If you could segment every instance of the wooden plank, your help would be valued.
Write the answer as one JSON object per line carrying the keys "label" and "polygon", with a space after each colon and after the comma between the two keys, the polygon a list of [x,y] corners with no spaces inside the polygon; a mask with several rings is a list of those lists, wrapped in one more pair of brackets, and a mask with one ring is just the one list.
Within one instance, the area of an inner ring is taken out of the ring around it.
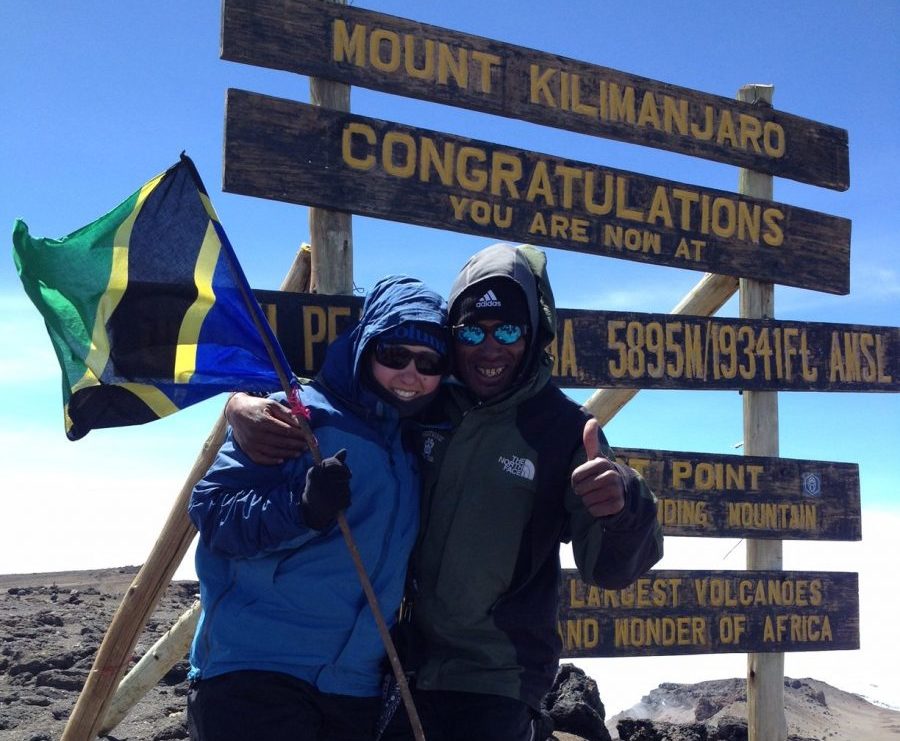
{"label": "wooden plank", "polygon": [[[311,249],[311,289],[317,293],[340,294],[351,294],[353,290],[353,247],[351,215],[346,212],[311,208],[308,215]],[[310,101],[313,105],[343,111],[350,111],[350,87],[345,84],[315,77],[309,79]],[[335,0],[342,3],[346,0]]]}
{"label": "wooden plank", "polygon": [[560,309],[559,349],[555,352],[561,385],[565,386],[694,389],[753,389],[757,390],[897,392],[900,388],[900,328],[825,323],[676,316],[659,314]]}
{"label": "wooden plank", "polygon": [[[784,654],[779,652],[751,652],[747,657],[747,705],[749,741],[787,741],[787,727],[784,709]],[[749,390],[742,395],[744,454],[779,457],[778,392]],[[740,317],[745,319],[774,318],[774,284],[741,278],[739,282]],[[746,569],[751,570],[781,570],[783,566],[783,542],[778,539],[749,538],[746,542]],[[739,176],[739,192],[766,199],[772,199],[774,185],[772,176],[741,168]],[[738,98],[748,101],[764,97],[771,104],[774,87],[755,89],[751,86],[743,86],[738,93]]]}
{"label": "wooden plank", "polygon": [[[644,313],[559,309],[557,339],[549,348],[555,359],[553,374],[559,386],[570,388],[637,388],[859,392],[897,392],[900,388],[900,328],[858,325],[767,320],[747,320]],[[295,372],[306,376],[314,374],[322,362],[326,345],[350,318],[358,316],[362,298],[256,291],[257,298],[263,303]]]}
{"label": "wooden plank", "polygon": [[701,571],[667,570],[651,571],[624,590],[607,590],[583,584],[574,569],[565,569],[561,583],[559,625],[565,658],[612,657],[658,655],[839,650],[859,648],[859,613],[858,574],[849,572],[751,571]]}
{"label": "wooden plank", "polygon": [[311,378],[318,372],[324,362],[327,346],[350,324],[358,320],[361,314],[364,298],[351,295],[331,295],[263,290],[254,290],[254,295],[260,303],[294,373],[300,377]]}
{"label": "wooden plank", "polygon": [[230,192],[326,208],[341,209],[368,216],[635,261],[760,279],[834,293],[849,292],[850,220],[769,201],[560,158],[237,90],[228,90],[223,188]]}
{"label": "wooden plank", "polygon": [[[716,313],[737,290],[739,280],[733,277],[707,273],[698,282],[668,313],[675,315],[693,315],[710,316]],[[596,418],[603,427],[635,396],[639,393],[638,389],[607,389],[595,390],[584,404],[584,408]]]}
{"label": "wooden plank", "polygon": [[756,456],[727,455],[659,450],[616,448],[617,457],[642,475],[659,498],[658,516],[666,536],[688,536],[812,540],[861,540],[861,522],[859,472],[857,464]]}
{"label": "wooden plank", "polygon": [[131,710],[151,689],[157,685],[176,663],[184,659],[189,652],[201,611],[200,601],[196,600],[156,642],[144,654],[128,672],[118,685],[107,709],[97,735],[106,736],[126,717]]}
{"label": "wooden plank", "polygon": [[350,84],[714,160],[838,190],[849,187],[848,140],[847,131],[759,105],[742,102],[515,45],[353,7],[333,7],[316,0],[224,0],[221,54],[223,59],[341,81]]}

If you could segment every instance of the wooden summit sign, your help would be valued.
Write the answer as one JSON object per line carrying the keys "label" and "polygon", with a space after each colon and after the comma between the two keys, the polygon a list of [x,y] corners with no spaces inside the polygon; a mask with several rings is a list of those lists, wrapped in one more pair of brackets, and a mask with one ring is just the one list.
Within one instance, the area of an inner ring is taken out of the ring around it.
{"label": "wooden summit sign", "polygon": [[754,456],[726,455],[658,450],[615,448],[617,458],[640,473],[658,498],[658,518],[666,536],[684,536],[816,540],[861,540],[861,524],[859,470],[858,464]]}
{"label": "wooden summit sign", "polygon": [[559,314],[561,345],[556,355],[560,366],[560,385],[568,386],[568,375],[578,379],[577,387],[615,387],[689,389],[731,389],[813,391],[873,391],[896,392],[900,389],[900,328],[775,320],[714,318],[693,316],[561,309]]}
{"label": "wooden summit sign", "polygon": [[583,584],[574,569],[565,569],[560,594],[559,629],[564,657],[611,657],[688,654],[814,651],[859,648],[858,574],[847,572],[743,571],[651,571],[624,590],[609,590]]}
{"label": "wooden summit sign", "polygon": [[[549,349],[555,360],[553,373],[560,387],[582,388],[752,389],[756,390],[897,392],[900,388],[900,328],[768,320],[752,320],[641,313],[559,309],[557,338]],[[362,298],[268,291],[256,291],[294,370],[300,375],[312,375],[322,363],[326,347],[349,319],[358,317]]]}
{"label": "wooden summit sign", "polygon": [[642,262],[757,279],[840,294],[849,292],[850,221],[792,206],[532,152],[232,89],[227,100],[224,181],[225,191],[462,232]]}
{"label": "wooden summit sign", "polygon": [[716,96],[552,54],[361,9],[311,0],[224,0],[221,55],[223,59],[304,74],[579,132],[663,149],[732,164],[765,173],[840,190],[849,186],[848,142],[847,131],[771,109]]}

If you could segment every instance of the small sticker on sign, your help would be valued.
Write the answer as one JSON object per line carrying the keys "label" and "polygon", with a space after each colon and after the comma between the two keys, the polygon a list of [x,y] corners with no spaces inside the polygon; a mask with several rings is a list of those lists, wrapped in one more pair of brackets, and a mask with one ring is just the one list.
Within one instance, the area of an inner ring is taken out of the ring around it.
{"label": "small sticker on sign", "polygon": [[803,490],[806,495],[814,497],[820,496],[822,492],[821,487],[821,476],[816,473],[805,473],[803,476]]}

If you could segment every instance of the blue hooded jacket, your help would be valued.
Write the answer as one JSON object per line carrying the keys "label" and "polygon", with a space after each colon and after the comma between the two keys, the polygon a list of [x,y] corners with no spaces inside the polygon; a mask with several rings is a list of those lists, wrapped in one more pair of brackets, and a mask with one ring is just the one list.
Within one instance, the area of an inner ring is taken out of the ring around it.
{"label": "blue hooded jacket", "polygon": [[[378,695],[384,649],[351,557],[338,527],[321,533],[304,525],[299,505],[312,456],[308,454],[275,467],[254,464],[235,443],[230,429],[213,465],[193,490],[188,513],[201,534],[195,557],[203,609],[191,649],[191,678],[207,678],[241,669],[282,672],[311,683],[324,692],[362,697]],[[386,620],[393,622],[402,594],[408,558],[417,533],[420,489],[416,458],[402,446],[400,414],[362,383],[364,350],[375,337],[409,320],[445,326],[446,307],[441,297],[413,278],[393,275],[378,282],[366,300],[360,322],[330,345],[320,376],[300,392],[324,457],[347,448],[346,462],[351,471],[351,504],[345,514]]]}

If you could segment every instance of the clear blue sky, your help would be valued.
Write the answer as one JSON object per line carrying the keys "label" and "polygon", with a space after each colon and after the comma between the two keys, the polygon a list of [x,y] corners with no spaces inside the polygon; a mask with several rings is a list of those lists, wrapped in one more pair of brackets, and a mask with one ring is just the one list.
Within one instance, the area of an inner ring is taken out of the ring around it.
{"label": "clear blue sky", "polygon": [[[303,77],[219,60],[219,3],[214,0],[139,3],[104,1],[48,4],[0,0],[5,52],[0,57],[0,223],[11,232],[15,217],[23,217],[37,236],[60,237],[100,216],[186,152],[194,159],[253,287],[277,288],[299,243],[308,240],[307,208],[221,193],[224,99],[229,86],[307,102],[309,82]],[[892,0],[861,2],[767,0],[727,6],[715,1],[599,3],[593,0],[427,3],[406,0],[366,0],[355,5],[579,59],[730,98],[746,83],[773,83],[775,108],[849,130],[852,187],[843,193],[778,179],[775,200],[852,219],[851,294],[842,296],[778,287],[775,316],[788,320],[900,325],[900,285],[897,187],[900,69],[900,5]],[[58,369],[37,313],[26,300],[10,257],[0,262],[0,326],[4,340],[0,377],[0,451],[6,502],[0,530],[0,573],[139,563],[144,559],[221,405],[221,398],[148,426],[95,432],[75,444],[64,439]],[[861,471],[865,536],[867,512],[898,511],[896,452],[900,446],[900,401],[895,394],[781,393],[780,402],[781,455],[788,457],[857,462]],[[738,171],[731,166],[355,88],[350,105],[354,112],[708,187],[736,191]],[[613,445],[733,454],[742,435],[740,396],[735,392],[642,392],[606,427]],[[560,307],[668,312],[702,274],[548,249],[550,272]],[[464,259],[493,240],[359,217],[354,218],[355,282],[364,290],[386,271],[416,274],[444,293]],[[735,300],[720,313],[736,316]],[[734,544],[720,542],[722,554]]]}

